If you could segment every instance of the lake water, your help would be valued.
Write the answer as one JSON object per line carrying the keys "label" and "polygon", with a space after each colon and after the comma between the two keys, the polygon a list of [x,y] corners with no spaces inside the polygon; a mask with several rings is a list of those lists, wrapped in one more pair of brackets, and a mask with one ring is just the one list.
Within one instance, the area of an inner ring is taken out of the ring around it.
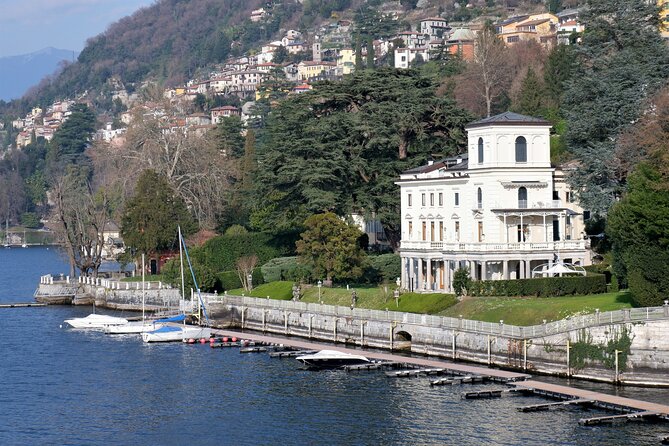
{"label": "lake water", "polygon": [[[605,445],[658,444],[660,436],[669,435],[669,424],[633,423],[594,427],[579,426],[579,418],[604,414],[597,410],[569,409],[535,413],[519,413],[517,407],[546,401],[535,397],[507,397],[493,400],[463,401],[459,397],[464,390],[499,386],[447,387],[430,388],[428,378],[389,379],[381,372],[349,373],[342,371],[315,372],[302,370],[294,359],[274,359],[265,354],[240,354],[236,349],[212,349],[207,346],[179,344],[145,344],[135,336],[116,336],[60,328],[65,318],[90,314],[91,308],[56,306],[48,307],[0,309],[0,445],[62,444],[75,445],[210,445],[446,445],[536,445],[559,444]],[[0,302],[30,301],[41,274],[67,272],[67,267],[55,250],[43,248],[0,250]],[[669,403],[669,390],[625,389],[619,393]],[[614,393],[613,387],[583,383],[577,385]]]}

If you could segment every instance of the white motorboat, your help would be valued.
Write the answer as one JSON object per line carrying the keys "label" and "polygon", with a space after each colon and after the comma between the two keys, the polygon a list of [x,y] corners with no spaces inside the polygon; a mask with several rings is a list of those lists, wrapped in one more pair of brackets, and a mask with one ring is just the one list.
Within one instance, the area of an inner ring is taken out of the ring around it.
{"label": "white motorboat", "polygon": [[190,339],[209,339],[211,336],[211,330],[209,327],[205,327],[181,325],[166,325],[152,331],[142,333],[143,342],[163,342],[186,341]]}
{"label": "white motorboat", "polygon": [[128,324],[128,319],[100,314],[91,314],[82,318],[76,318],[65,320],[64,323],[74,328],[104,329],[109,326],[116,326]]}
{"label": "white motorboat", "polygon": [[121,325],[112,325],[105,327],[105,333],[110,334],[137,334],[156,330],[164,326],[163,324],[157,323],[153,323],[150,321],[132,321],[127,324]]}
{"label": "white motorboat", "polygon": [[297,360],[310,367],[319,368],[336,368],[351,365],[363,364],[371,362],[369,359],[361,355],[356,355],[338,351],[330,350],[323,350],[313,354],[305,355],[296,357]]}

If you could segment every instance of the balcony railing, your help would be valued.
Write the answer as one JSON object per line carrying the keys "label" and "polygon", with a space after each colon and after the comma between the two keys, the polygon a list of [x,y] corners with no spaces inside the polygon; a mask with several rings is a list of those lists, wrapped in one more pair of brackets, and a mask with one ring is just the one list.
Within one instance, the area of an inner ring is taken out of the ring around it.
{"label": "balcony railing", "polygon": [[401,249],[411,249],[429,251],[492,252],[502,252],[509,251],[513,252],[522,251],[545,251],[550,252],[560,250],[583,250],[588,248],[587,244],[587,240],[570,240],[565,241],[541,242],[494,243],[470,243],[448,242],[414,241],[401,241]]}
{"label": "balcony railing", "polygon": [[495,209],[550,209],[561,208],[565,207],[561,200],[554,200],[542,201],[530,202],[527,200],[515,200],[511,202],[496,203],[490,208]]}

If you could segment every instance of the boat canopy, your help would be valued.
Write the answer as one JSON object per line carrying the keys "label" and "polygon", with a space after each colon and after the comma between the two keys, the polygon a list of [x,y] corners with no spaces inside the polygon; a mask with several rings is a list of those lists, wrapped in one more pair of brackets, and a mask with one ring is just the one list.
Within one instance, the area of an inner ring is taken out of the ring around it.
{"label": "boat canopy", "polygon": [[159,319],[153,322],[157,323],[180,322],[185,320],[185,314],[181,314],[179,315],[167,318]]}
{"label": "boat canopy", "polygon": [[182,331],[182,327],[174,326],[164,326],[150,332],[151,333],[164,333]]}

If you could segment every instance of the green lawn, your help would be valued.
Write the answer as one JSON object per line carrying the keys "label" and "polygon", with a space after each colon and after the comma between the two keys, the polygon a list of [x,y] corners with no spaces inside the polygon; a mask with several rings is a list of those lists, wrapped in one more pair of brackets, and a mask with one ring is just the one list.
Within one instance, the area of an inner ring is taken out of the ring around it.
{"label": "green lawn", "polygon": [[[163,281],[163,276],[161,275],[145,275],[145,281],[148,282],[158,282]],[[141,282],[142,278],[141,273],[140,274],[134,277],[127,277],[120,280],[123,282]]]}
{"label": "green lawn", "polygon": [[[406,293],[401,295],[397,304],[393,296],[394,287],[388,287],[387,291],[382,287],[366,286],[362,287],[356,286],[349,289],[336,287],[331,288],[321,287],[320,298],[324,304],[346,306],[351,306],[351,295],[354,289],[357,294],[357,308],[399,311],[419,313],[435,314],[456,303],[455,296],[446,294],[426,294]],[[248,296],[259,297],[288,300],[292,298],[292,282],[273,282],[256,287],[248,294],[241,289],[229,290],[227,294],[239,295],[243,293]],[[302,302],[315,303],[319,302],[319,291],[317,286],[302,285]]]}
{"label": "green lawn", "polygon": [[470,319],[491,322],[498,322],[502,319],[505,323],[522,326],[540,324],[545,320],[549,322],[562,319],[571,316],[594,313],[597,308],[602,312],[633,307],[629,292],[621,292],[582,296],[572,296],[545,298],[486,297],[468,298],[440,312],[438,315],[456,317],[461,315],[466,319]]}

